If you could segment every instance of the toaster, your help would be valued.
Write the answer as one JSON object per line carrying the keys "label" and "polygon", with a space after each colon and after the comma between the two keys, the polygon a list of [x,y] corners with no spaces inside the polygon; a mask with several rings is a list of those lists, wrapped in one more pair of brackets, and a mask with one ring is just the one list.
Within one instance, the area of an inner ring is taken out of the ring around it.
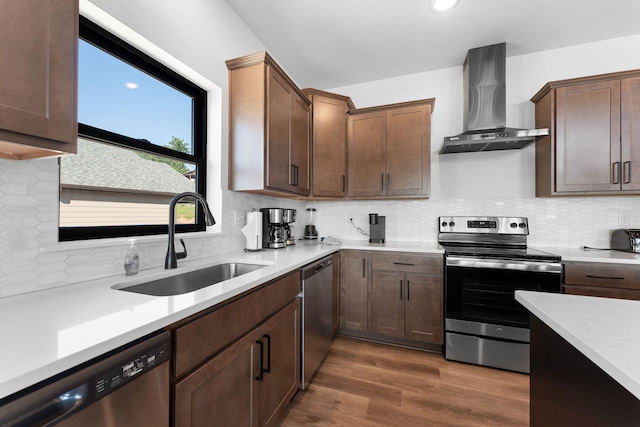
{"label": "toaster", "polygon": [[617,229],[612,232],[611,238],[611,249],[635,253],[640,253],[640,229]]}

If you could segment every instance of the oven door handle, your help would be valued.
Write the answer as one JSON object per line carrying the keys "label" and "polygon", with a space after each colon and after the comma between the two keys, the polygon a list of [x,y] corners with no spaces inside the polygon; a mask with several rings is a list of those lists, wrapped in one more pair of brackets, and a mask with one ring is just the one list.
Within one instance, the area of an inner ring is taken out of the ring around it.
{"label": "oven door handle", "polygon": [[450,256],[446,256],[446,267],[482,268],[525,271],[560,274],[562,271],[562,267],[561,263],[532,261],[526,261],[499,259],[484,259],[460,257]]}

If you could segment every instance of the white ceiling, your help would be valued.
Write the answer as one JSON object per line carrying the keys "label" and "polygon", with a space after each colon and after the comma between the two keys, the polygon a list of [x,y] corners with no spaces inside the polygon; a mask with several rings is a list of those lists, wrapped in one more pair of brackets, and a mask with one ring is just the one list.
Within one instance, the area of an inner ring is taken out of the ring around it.
{"label": "white ceiling", "polygon": [[369,81],[462,65],[468,49],[503,42],[507,42],[507,56],[514,56],[624,36],[640,34],[640,0],[460,0],[450,12],[436,13],[430,9],[431,0],[225,0],[262,41],[271,55],[301,87],[328,89]]}

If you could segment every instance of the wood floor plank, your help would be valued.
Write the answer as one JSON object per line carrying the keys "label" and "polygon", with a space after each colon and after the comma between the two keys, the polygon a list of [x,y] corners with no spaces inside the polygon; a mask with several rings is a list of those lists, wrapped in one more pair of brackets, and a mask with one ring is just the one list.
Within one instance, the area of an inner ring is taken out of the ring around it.
{"label": "wood floor plank", "polygon": [[307,390],[298,392],[280,422],[282,426],[361,426],[368,427],[379,426],[498,427],[525,427],[529,425],[529,379],[528,375],[448,361],[439,354],[352,339],[344,337],[336,337],[329,353]]}

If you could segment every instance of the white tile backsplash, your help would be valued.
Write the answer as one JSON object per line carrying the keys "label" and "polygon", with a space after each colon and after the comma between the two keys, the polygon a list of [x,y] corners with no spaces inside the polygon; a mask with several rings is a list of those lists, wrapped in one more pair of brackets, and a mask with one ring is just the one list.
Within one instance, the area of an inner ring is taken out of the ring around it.
{"label": "white tile backsplash", "polygon": [[[292,233],[301,238],[306,224],[306,207],[317,208],[315,222],[321,236],[333,236],[339,239],[368,240],[349,223],[350,215],[357,226],[368,232],[368,213],[375,213],[386,216],[386,238],[390,241],[437,241],[438,215],[512,215],[529,217],[531,233],[528,242],[531,246],[572,247],[588,246],[608,247],[610,230],[618,228],[640,227],[640,197],[624,197],[437,199],[420,200],[308,202],[224,191],[222,195],[222,218],[216,218],[222,225],[222,234],[185,237],[190,260],[243,249],[246,243],[240,231],[245,222],[236,220],[237,212],[246,219],[246,212],[263,207],[295,208],[299,214]],[[0,298],[99,278],[123,274],[123,261],[128,245],[125,239],[109,245],[59,245],[57,241],[58,215],[58,164],[56,158],[27,161],[0,160]],[[138,242],[141,269],[163,266],[166,249],[166,239]],[[619,211],[630,212],[631,224],[625,227],[617,225]]]}

